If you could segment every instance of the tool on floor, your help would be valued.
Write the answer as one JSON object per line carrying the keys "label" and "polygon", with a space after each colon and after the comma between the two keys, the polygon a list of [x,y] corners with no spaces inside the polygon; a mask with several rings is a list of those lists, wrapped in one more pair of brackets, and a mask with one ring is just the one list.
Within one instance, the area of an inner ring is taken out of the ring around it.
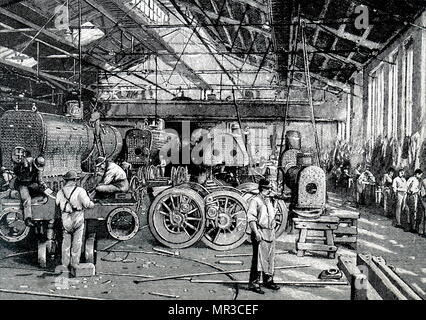
{"label": "tool on floor", "polygon": [[118,273],[112,273],[98,272],[97,274],[99,275],[114,276],[132,277],[145,278],[153,278],[153,276],[149,275],[132,274]]}
{"label": "tool on floor", "polygon": [[[233,254],[216,254],[215,257],[220,258],[224,258],[239,257],[251,256],[250,257],[254,254],[250,253],[235,253]],[[284,254],[289,253],[289,251],[279,251],[275,252],[275,255]]]}
{"label": "tool on floor", "polygon": [[153,250],[158,252],[167,254],[171,255],[178,256],[180,255],[179,251],[172,252],[170,251],[159,248],[153,247]]}
{"label": "tool on floor", "polygon": [[[343,285],[348,285],[348,282],[344,281],[277,281],[279,280],[275,281],[274,282],[279,285],[294,286],[325,286],[338,285],[336,286]],[[191,283],[217,284],[248,284],[250,283],[246,280],[205,280],[193,279],[192,278]]]}
{"label": "tool on floor", "polygon": [[324,280],[338,280],[342,278],[342,273],[339,269],[331,268],[332,269],[324,270],[322,271],[318,277],[319,279]]}
{"label": "tool on floor", "polygon": [[[223,274],[239,273],[250,272],[250,269],[239,269],[241,270],[237,270],[219,271],[213,272],[197,273],[181,275],[167,276],[154,278],[139,280],[135,280],[134,283],[138,284],[144,282],[155,281],[168,280],[173,279],[188,278],[200,276],[205,276]],[[303,268],[312,266],[310,265],[296,265],[294,266],[286,266],[276,267],[275,270],[293,269],[298,268]]]}
{"label": "tool on floor", "polygon": [[228,265],[242,265],[244,264],[243,261],[233,260],[221,260],[217,261],[217,264]]}
{"label": "tool on floor", "polygon": [[176,298],[177,299],[181,297],[177,295],[167,294],[155,292],[149,292],[149,294],[157,296],[172,298]]}

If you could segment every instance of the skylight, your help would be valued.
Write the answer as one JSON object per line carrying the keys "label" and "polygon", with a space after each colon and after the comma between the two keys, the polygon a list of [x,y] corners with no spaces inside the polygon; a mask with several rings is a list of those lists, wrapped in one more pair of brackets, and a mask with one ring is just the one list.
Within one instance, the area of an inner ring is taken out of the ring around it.
{"label": "skylight", "polygon": [[5,60],[22,66],[31,68],[37,65],[37,61],[33,58],[25,54],[21,54],[15,50],[0,46],[0,58]]}
{"label": "skylight", "polygon": [[[82,24],[81,35],[81,45],[84,46],[105,36],[105,33],[98,28],[90,22],[86,22]],[[77,45],[78,43],[78,36],[79,32],[78,29],[73,29],[71,36],[72,38],[72,42]]]}
{"label": "skylight", "polygon": [[136,9],[139,11],[146,17],[153,22],[166,24],[169,22],[169,17],[167,13],[163,11],[163,10],[160,6],[155,0],[130,0],[128,4],[129,7]]}

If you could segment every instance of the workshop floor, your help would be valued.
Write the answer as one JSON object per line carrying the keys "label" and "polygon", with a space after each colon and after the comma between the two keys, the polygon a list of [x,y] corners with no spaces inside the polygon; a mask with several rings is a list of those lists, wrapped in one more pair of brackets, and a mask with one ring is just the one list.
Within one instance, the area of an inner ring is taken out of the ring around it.
{"label": "workshop floor", "polygon": [[[218,254],[224,254],[204,247],[201,243],[188,249],[180,250],[178,258],[153,252],[153,247],[160,247],[152,237],[148,228],[144,226],[133,240],[121,243],[108,239],[98,239],[98,249],[108,248],[117,252],[98,252],[97,267],[97,276],[88,278],[69,279],[65,277],[59,277],[36,266],[36,252],[12,257],[6,257],[12,254],[28,251],[28,247],[5,244],[0,244],[0,299],[59,299],[52,297],[4,293],[1,289],[47,293],[54,295],[89,297],[100,299],[184,299],[196,300],[205,299],[243,300],[267,299],[294,300],[298,299],[313,300],[342,300],[349,299],[350,288],[346,285],[319,287],[283,286],[277,293],[266,290],[266,295],[259,295],[247,290],[246,285],[191,283],[188,279],[141,282],[136,285],[135,280],[144,280],[143,276],[161,277],[171,275],[219,271],[215,268],[230,270],[250,268],[250,256],[227,258],[214,257]],[[393,228],[389,219],[367,210],[361,209],[358,246],[359,252],[370,252],[375,255],[383,256],[389,263],[397,267],[397,272],[425,298],[426,282],[425,238]],[[304,268],[277,270],[275,279],[289,281],[315,281],[322,270],[336,267],[337,259],[327,259],[324,255],[316,254],[299,258],[293,253],[296,235],[286,234],[277,241],[277,251],[290,251],[276,256],[276,266],[310,265]],[[341,199],[336,195],[330,194],[329,206],[346,210],[357,210],[348,206],[341,207]],[[196,279],[231,280],[228,275],[208,275]],[[229,253],[251,253],[251,246],[247,243]],[[223,265],[216,263],[220,260],[240,260],[243,265]],[[339,248],[338,253],[355,257],[355,252],[347,248]],[[248,273],[231,274],[237,280],[247,280]],[[155,294],[170,295],[170,298]]]}

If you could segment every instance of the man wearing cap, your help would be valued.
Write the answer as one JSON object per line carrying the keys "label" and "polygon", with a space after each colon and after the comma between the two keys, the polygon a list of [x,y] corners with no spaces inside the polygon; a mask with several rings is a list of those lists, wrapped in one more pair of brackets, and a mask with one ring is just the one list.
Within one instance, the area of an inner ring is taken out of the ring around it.
{"label": "man wearing cap", "polygon": [[16,175],[16,179],[14,183],[14,189],[19,191],[20,196],[23,208],[24,218],[26,225],[31,227],[35,225],[32,220],[32,214],[31,201],[32,197],[43,195],[50,195],[52,192],[47,186],[43,179],[43,172],[45,164],[45,159],[40,156],[35,159],[26,155],[28,154],[25,149],[21,147],[16,147],[12,156],[14,163],[14,174]]}
{"label": "man wearing cap", "polygon": [[104,157],[98,157],[96,160],[96,165],[98,173],[102,177],[101,181],[95,189],[96,192],[102,194],[110,194],[118,192],[127,192],[129,189],[129,184],[126,173],[121,167],[113,162],[108,160]]}
{"label": "man wearing cap", "polygon": [[58,193],[56,197],[56,204],[59,208],[61,212],[62,223],[63,227],[62,258],[62,266],[67,269],[70,267],[75,268],[80,262],[84,229],[84,209],[94,208],[94,204],[89,197],[85,189],[77,186],[77,181],[79,177],[76,171],[72,170],[64,175],[65,185]]}
{"label": "man wearing cap", "polygon": [[260,294],[264,294],[264,292],[260,287],[261,276],[263,275],[263,283],[265,287],[274,290],[279,290],[279,286],[275,284],[273,280],[274,270],[275,248],[275,218],[276,212],[274,208],[272,196],[273,194],[271,181],[265,179],[259,180],[259,194],[250,200],[249,207],[247,215],[249,224],[251,229],[251,237],[253,248],[253,253],[249,284],[249,290],[253,291]]}

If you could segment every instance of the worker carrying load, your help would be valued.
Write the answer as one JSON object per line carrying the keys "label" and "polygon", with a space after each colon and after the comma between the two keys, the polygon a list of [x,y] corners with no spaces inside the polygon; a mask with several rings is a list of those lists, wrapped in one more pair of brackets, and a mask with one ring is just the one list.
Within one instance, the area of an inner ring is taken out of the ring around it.
{"label": "worker carrying load", "polygon": [[129,183],[127,179],[127,175],[125,171],[120,166],[116,164],[112,161],[108,160],[104,157],[101,156],[96,159],[96,168],[98,176],[102,176],[101,180],[95,189],[97,195],[106,195],[115,193],[120,192],[127,192],[129,189]]}
{"label": "worker carrying load", "polygon": [[31,157],[24,147],[15,147],[12,157],[14,164],[14,172],[16,177],[12,187],[19,192],[21,201],[23,207],[24,219],[26,225],[31,227],[33,226],[31,201],[33,197],[42,196],[46,195],[51,197],[53,190],[49,189],[43,179],[43,172],[45,163],[45,159],[40,156],[35,159]]}

